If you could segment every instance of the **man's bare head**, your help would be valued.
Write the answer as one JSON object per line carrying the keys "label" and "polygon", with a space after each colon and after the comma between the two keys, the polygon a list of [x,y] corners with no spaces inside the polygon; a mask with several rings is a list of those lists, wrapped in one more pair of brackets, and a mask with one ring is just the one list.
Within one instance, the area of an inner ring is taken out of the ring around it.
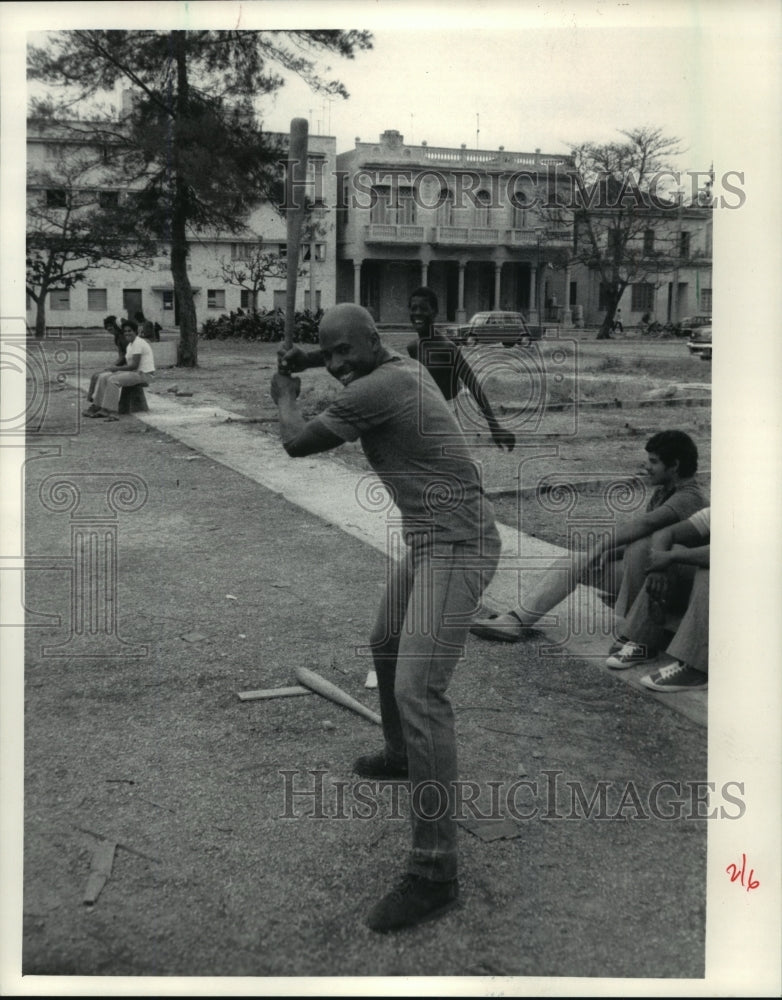
{"label": "man's bare head", "polygon": [[319,325],[319,341],[324,363],[330,374],[345,385],[357,378],[368,374],[376,368],[385,353],[371,315],[365,308],[355,304],[343,303],[333,307],[326,312]]}

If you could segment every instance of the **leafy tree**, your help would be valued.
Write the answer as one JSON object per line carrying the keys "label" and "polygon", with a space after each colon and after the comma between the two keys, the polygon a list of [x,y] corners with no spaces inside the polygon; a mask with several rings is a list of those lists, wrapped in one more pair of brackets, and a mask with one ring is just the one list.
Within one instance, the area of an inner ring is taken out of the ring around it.
{"label": "leafy tree", "polygon": [[266,279],[284,277],[287,273],[287,261],[278,254],[264,250],[262,243],[249,248],[246,257],[221,261],[220,276],[225,283],[235,285],[249,292],[252,312],[258,312],[258,295],[266,289]]}
{"label": "leafy tree", "polygon": [[[641,127],[621,132],[626,140],[607,144],[585,143],[575,146],[572,151],[576,169],[573,199],[576,241],[573,259],[597,271],[603,287],[606,304],[606,313],[597,339],[608,339],[620,297],[629,284],[644,281],[659,283],[661,273],[669,270],[678,248],[674,247],[671,223],[678,205],[677,199],[666,196],[663,182],[671,182],[669,160],[679,154],[679,139],[665,136],[660,128]],[[656,234],[651,240],[644,235],[648,232]]]}
{"label": "leafy tree", "polygon": [[126,212],[110,196],[118,193],[95,188],[96,169],[100,170],[104,184],[106,179],[103,157],[86,149],[70,154],[64,152],[52,162],[49,170],[31,169],[28,179],[26,258],[26,292],[36,304],[35,337],[45,337],[47,296],[53,291],[70,289],[88,279],[88,272],[96,266],[117,267],[129,265],[149,265],[155,252],[154,243],[132,214]]}
{"label": "leafy tree", "polygon": [[[264,249],[263,243],[259,242],[247,248],[245,256],[228,259],[221,259],[219,274],[214,275],[226,283],[235,285],[250,292],[252,312],[258,311],[258,295],[266,289],[266,279],[286,277],[289,264],[288,258]],[[327,229],[321,213],[321,206],[306,198],[304,217],[302,222],[301,241],[302,259],[299,263],[298,276],[305,276],[313,268],[312,257],[316,240],[325,236]],[[309,261],[309,267],[305,267],[303,261]]]}
{"label": "leafy tree", "polygon": [[134,92],[134,103],[118,124],[105,114],[88,123],[73,120],[68,101],[38,103],[36,111],[69,123],[76,132],[95,141],[109,141],[124,150],[126,176],[134,191],[134,210],[154,234],[171,245],[171,271],[180,313],[180,365],[197,365],[197,321],[187,269],[188,243],[193,234],[208,232],[243,232],[248,211],[264,197],[280,202],[280,162],[286,154],[256,122],[252,100],[275,91],[285,83],[280,71],[297,74],[317,91],[347,98],[343,84],[321,78],[317,60],[328,53],[351,59],[358,50],[371,48],[371,35],[357,31],[121,31],[79,30],[56,33],[45,47],[31,49],[27,65],[30,77],[50,85],[62,84],[81,101],[97,97],[122,81]]}

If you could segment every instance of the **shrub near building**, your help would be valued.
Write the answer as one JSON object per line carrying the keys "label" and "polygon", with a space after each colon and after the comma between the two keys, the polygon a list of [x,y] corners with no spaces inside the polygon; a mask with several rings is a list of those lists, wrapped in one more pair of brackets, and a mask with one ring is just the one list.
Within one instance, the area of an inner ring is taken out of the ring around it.
{"label": "shrub near building", "polygon": [[[246,313],[240,310],[208,320],[202,325],[201,336],[208,340],[222,340],[234,338],[251,341],[276,342],[284,340],[285,324],[285,315],[280,309],[274,310],[262,310]],[[323,314],[321,309],[315,313],[307,309],[295,312],[295,326],[293,340],[300,343],[318,343],[318,325]]]}

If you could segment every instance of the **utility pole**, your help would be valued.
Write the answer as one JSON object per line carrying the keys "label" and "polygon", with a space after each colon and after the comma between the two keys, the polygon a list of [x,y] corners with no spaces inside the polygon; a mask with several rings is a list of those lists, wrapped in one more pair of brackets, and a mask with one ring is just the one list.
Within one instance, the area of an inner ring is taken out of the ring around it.
{"label": "utility pole", "polygon": [[543,306],[544,306],[542,293],[544,284],[544,275],[541,252],[541,236],[542,232],[539,228],[536,233],[537,241],[537,294],[538,320],[540,335],[543,336],[543,327],[544,321]]}
{"label": "utility pole", "polygon": [[310,243],[309,280],[309,289],[310,309],[311,313],[315,314],[317,310],[316,295],[315,267],[316,251],[316,245],[314,241],[314,230],[313,233],[313,242]]}
{"label": "utility pole", "polygon": [[669,322],[674,324],[678,322],[679,318],[679,303],[678,299],[679,291],[679,283],[680,271],[679,267],[681,252],[682,216],[684,191],[681,188],[676,191],[677,197],[677,217],[675,255],[675,266],[673,278],[673,283],[671,299],[671,314],[669,318]]}

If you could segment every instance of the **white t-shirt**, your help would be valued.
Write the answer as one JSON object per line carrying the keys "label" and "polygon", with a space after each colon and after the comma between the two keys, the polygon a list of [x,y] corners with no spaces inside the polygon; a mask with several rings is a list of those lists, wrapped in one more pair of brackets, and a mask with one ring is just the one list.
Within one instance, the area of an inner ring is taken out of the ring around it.
{"label": "white t-shirt", "polygon": [[126,363],[130,365],[131,359],[134,355],[139,355],[140,358],[137,370],[142,373],[154,373],[155,369],[154,358],[152,349],[148,342],[138,335],[128,346],[126,350]]}
{"label": "white t-shirt", "polygon": [[689,521],[700,535],[703,539],[710,536],[710,507],[706,507],[698,511],[694,514],[690,516]]}

